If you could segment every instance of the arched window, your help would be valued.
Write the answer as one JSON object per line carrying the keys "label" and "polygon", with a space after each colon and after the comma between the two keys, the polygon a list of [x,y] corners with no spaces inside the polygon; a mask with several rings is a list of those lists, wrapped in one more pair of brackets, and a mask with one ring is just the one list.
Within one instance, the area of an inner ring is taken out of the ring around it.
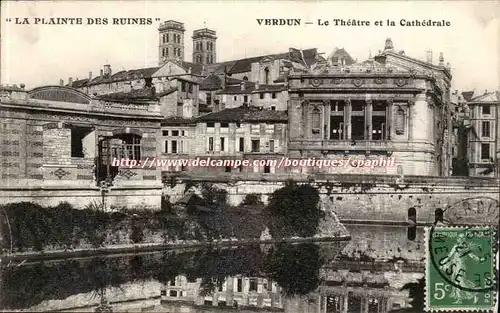
{"label": "arched window", "polygon": [[408,240],[414,241],[416,238],[416,228],[417,216],[416,209],[413,207],[412,207],[408,209],[408,220],[410,224],[409,224],[407,232],[407,236]]}
{"label": "arched window", "polygon": [[243,79],[244,81],[248,81],[248,77],[246,76],[244,76]]}
{"label": "arched window", "polygon": [[264,82],[266,85],[269,84],[270,78],[270,72],[268,67],[267,66],[264,70]]}
{"label": "arched window", "polygon": [[313,108],[310,114],[311,126],[311,131],[313,135],[317,135],[320,134],[321,124],[321,113],[319,109],[315,107],[316,108]]}
{"label": "arched window", "polygon": [[404,135],[405,131],[405,112],[402,108],[398,108],[396,111],[395,122],[395,131],[397,135]]}
{"label": "arched window", "polygon": [[434,223],[443,223],[444,221],[444,213],[443,209],[439,208],[438,207],[435,211],[435,219]]}

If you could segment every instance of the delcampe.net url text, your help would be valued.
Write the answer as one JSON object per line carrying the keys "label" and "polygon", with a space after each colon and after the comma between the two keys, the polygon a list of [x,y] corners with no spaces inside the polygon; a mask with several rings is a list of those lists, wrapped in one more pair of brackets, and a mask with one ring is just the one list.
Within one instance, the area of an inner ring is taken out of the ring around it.
{"label": "delcampe.net url text", "polygon": [[149,157],[142,160],[138,160],[123,158],[114,158],[112,162],[113,166],[128,168],[154,168],[158,167],[162,168],[179,167],[189,168],[190,167],[230,167],[234,168],[247,167],[263,167],[267,166],[276,168],[293,167],[315,167],[319,168],[332,167],[345,167],[364,168],[387,167],[392,167],[396,166],[396,161],[394,157],[382,157],[375,159],[363,159],[351,157],[335,159],[321,159],[313,158],[293,159],[286,157],[275,159],[224,159],[207,157],[203,158],[200,157],[192,159],[167,159],[161,158]]}

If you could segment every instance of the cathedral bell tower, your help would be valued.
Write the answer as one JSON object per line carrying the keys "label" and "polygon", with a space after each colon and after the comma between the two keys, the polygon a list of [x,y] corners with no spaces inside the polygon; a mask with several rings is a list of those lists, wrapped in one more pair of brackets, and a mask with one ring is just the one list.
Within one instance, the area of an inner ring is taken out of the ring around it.
{"label": "cathedral bell tower", "polygon": [[203,65],[216,63],[216,31],[212,30],[205,28],[193,31],[193,37],[192,35],[193,43],[193,58],[192,62],[196,64],[203,64]]}
{"label": "cathedral bell tower", "polygon": [[160,24],[159,29],[159,60],[158,64],[161,66],[170,60],[177,62],[184,61],[184,35],[185,29],[183,23],[171,20],[169,20]]}

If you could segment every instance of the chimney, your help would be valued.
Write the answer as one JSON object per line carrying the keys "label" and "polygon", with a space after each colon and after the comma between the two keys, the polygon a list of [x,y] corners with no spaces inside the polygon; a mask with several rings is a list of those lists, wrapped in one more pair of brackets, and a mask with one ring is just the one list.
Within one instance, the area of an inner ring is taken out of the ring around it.
{"label": "chimney", "polygon": [[91,81],[92,79],[92,71],[89,71],[89,76],[88,80]]}
{"label": "chimney", "polygon": [[240,83],[241,89],[243,92],[245,89],[245,83],[243,82]]}
{"label": "chimney", "polygon": [[59,81],[60,86],[64,86],[64,82],[63,79],[60,79],[60,83]]}
{"label": "chimney", "polygon": [[439,61],[439,66],[444,66],[444,57],[442,52],[440,52]]}
{"label": "chimney", "polygon": [[107,64],[103,66],[104,70],[103,69],[103,74],[106,76],[111,76],[112,72],[111,68],[109,64]]}
{"label": "chimney", "polygon": [[427,50],[427,63],[432,64],[432,50]]}
{"label": "chimney", "polygon": [[101,69],[100,72],[100,77],[102,80],[103,74],[103,69]]}
{"label": "chimney", "polygon": [[69,77],[68,82],[68,86],[72,86],[73,80],[73,78],[71,77]]}

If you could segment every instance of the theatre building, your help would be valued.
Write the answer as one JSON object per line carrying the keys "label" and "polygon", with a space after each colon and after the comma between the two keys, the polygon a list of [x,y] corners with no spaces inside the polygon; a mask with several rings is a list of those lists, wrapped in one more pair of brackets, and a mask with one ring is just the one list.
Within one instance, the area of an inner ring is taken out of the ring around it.
{"label": "theatre building", "polygon": [[[402,51],[396,52],[389,38],[385,44],[385,50],[378,55],[366,61],[347,65],[319,60],[308,74],[288,75],[289,93],[290,99],[288,109],[289,123],[290,127],[288,153],[291,158],[357,158],[368,159],[389,156],[395,157],[397,166],[362,170],[366,173],[412,175],[449,176],[451,168],[451,148],[448,144],[448,134],[451,124],[449,105],[451,76],[449,66],[444,66],[444,60],[441,53],[438,64],[432,64],[432,54],[428,53],[427,63],[407,56]],[[326,169],[310,168],[302,168],[301,172],[326,171],[333,173],[343,173],[360,170],[351,167]]]}
{"label": "theatre building", "polygon": [[44,86],[27,91],[23,88],[11,87],[1,87],[0,92],[0,129],[2,162],[0,168],[1,179],[0,192],[0,203],[27,201],[35,201],[47,205],[56,205],[62,201],[66,201],[78,207],[84,207],[92,202],[101,205],[105,201],[106,207],[143,206],[159,207],[161,196],[161,174],[158,168],[119,168],[112,160],[125,158],[136,161],[157,156],[157,138],[160,133],[160,123],[162,119],[158,102],[151,94],[131,99],[107,99],[90,96],[72,87],[60,86]]}

